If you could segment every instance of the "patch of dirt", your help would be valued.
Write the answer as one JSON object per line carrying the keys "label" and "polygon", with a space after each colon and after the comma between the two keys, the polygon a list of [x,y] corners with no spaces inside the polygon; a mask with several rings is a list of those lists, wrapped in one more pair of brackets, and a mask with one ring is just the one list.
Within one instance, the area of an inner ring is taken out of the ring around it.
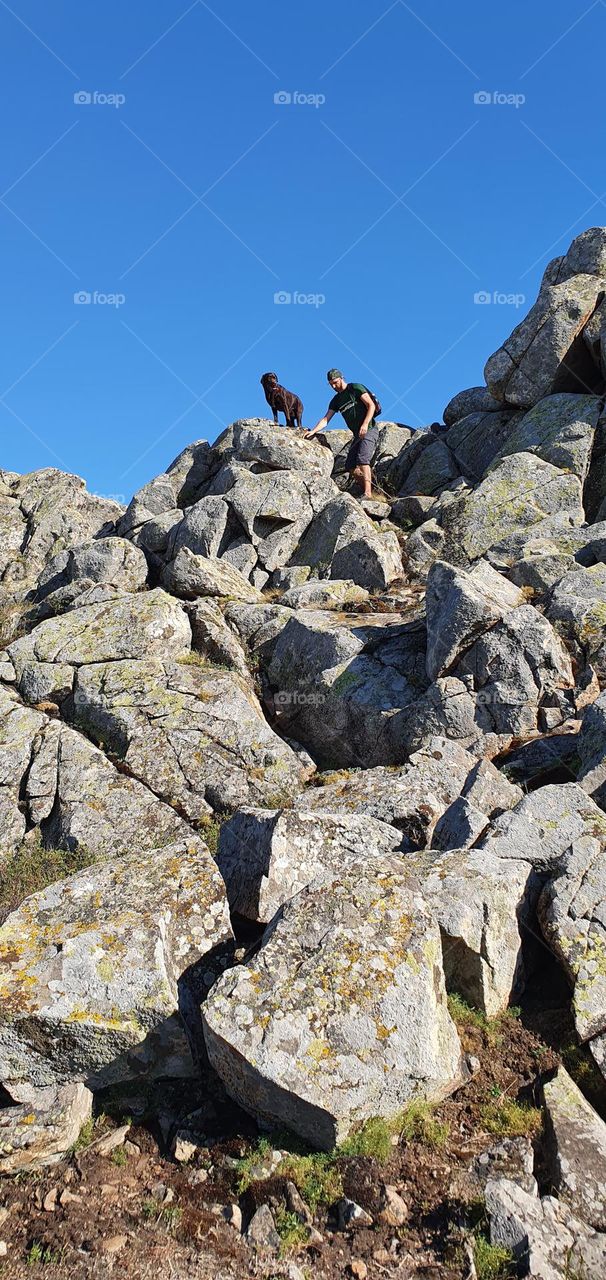
{"label": "patch of dirt", "polygon": [[[222,1207],[238,1202],[246,1225],[256,1207],[267,1202],[279,1219],[287,1204],[287,1178],[276,1174],[258,1181],[243,1180],[243,1160],[258,1160],[256,1127],[210,1083],[204,1107],[204,1142],[190,1165],[180,1165],[170,1158],[157,1131],[132,1124],[126,1146],[104,1157],[91,1145],[43,1172],[0,1179],[0,1236],[9,1248],[1,1264],[3,1280],[43,1275],[49,1280],[81,1280],[118,1274],[129,1280],[147,1280],[158,1275],[186,1280],[230,1280],[249,1276],[286,1277],[288,1262],[294,1260],[306,1276],[327,1280],[352,1274],[351,1263],[363,1260],[369,1280],[413,1275],[421,1280],[465,1280],[469,1270],[462,1247],[462,1233],[472,1230],[481,1212],[481,1188],[471,1171],[474,1158],[500,1140],[485,1127],[486,1112],[503,1099],[537,1104],[541,1077],[551,1074],[560,1060],[550,1043],[569,1018],[567,1006],[553,1010],[547,1039],[523,1023],[534,1015],[505,1016],[486,1026],[471,1016],[458,1024],[464,1050],[479,1060],[479,1070],[463,1088],[431,1112],[427,1131],[407,1142],[400,1138],[385,1162],[368,1155],[337,1157],[334,1165],[345,1193],[372,1216],[374,1225],[339,1232],[333,1204],[318,1206],[313,1223],[321,1238],[313,1244],[296,1241],[280,1253],[256,1254],[221,1214]],[[410,1209],[405,1226],[392,1227],[381,1219],[381,1194],[384,1183],[394,1186]],[[116,1124],[106,1118],[96,1124],[94,1142]],[[182,1099],[175,1116],[201,1104],[202,1098]],[[280,1146],[287,1141],[283,1135],[273,1140]]]}

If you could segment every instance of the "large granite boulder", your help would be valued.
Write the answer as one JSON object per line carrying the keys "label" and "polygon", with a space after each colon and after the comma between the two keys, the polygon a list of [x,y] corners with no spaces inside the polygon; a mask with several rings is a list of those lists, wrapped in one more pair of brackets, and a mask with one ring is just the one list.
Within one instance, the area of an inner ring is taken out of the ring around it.
{"label": "large granite boulder", "polygon": [[117,592],[130,593],[141,591],[146,585],[148,569],[144,554],[128,540],[116,537],[94,540],[61,552],[49,560],[39,578],[33,596],[33,607],[36,617],[42,619],[70,608],[80,595],[93,586],[101,584],[113,587]]}
{"label": "large granite boulder", "polygon": [[[404,847],[413,850],[426,848],[430,845],[436,824],[461,793],[470,794],[473,802],[490,817],[496,811],[509,806],[502,798],[501,778],[494,766],[487,762],[476,763],[475,758],[456,742],[434,736],[425,747],[413,753],[407,763],[397,768],[376,767],[349,771],[332,779],[330,774],[306,794],[306,807],[313,811],[343,814],[363,814],[397,828],[404,836]],[[510,803],[515,803],[519,797],[514,788]]]}
{"label": "large granite boulder", "polygon": [[26,819],[22,810],[21,799],[22,782],[31,762],[33,741],[46,722],[46,717],[37,711],[23,705],[13,689],[0,685],[0,867],[19,845],[26,831]]}
{"label": "large granite boulder", "polygon": [[43,621],[28,635],[22,637],[9,646],[10,655],[17,672],[26,662],[63,663],[75,666],[126,659],[141,659],[156,654],[174,658],[190,648],[191,628],[186,614],[180,603],[159,588],[142,594],[120,596],[114,600],[84,606],[60,616]]}
{"label": "large granite boulder", "polygon": [[598,809],[594,835],[580,836],[572,841],[557,873],[544,889],[539,902],[539,917],[544,935],[558,956],[573,986],[573,1009],[577,1033],[582,1041],[591,1041],[596,1037],[603,1037],[606,1032],[606,879],[604,856],[606,840],[606,818]]}
{"label": "large granite boulder", "polygon": [[511,1252],[519,1275],[530,1277],[534,1280],[570,1280],[570,1276],[579,1276],[586,1280],[601,1280],[606,1270],[606,1234],[595,1232],[569,1210],[566,1204],[551,1196],[539,1197],[536,1185],[530,1193],[512,1179],[494,1177],[486,1181],[485,1202],[490,1225],[490,1242]]}
{"label": "large granite boulder", "polygon": [[202,487],[210,477],[212,449],[207,440],[201,439],[185,447],[167,468],[166,474],[173,489],[177,505],[182,508],[186,508],[196,501]]}
{"label": "large granite boulder", "polygon": [[268,726],[250,682],[237,672],[209,666],[191,654],[181,663],[152,657],[135,661],[98,662],[78,669],[72,707],[75,724],[114,752],[131,774],[191,821],[201,820],[213,810],[228,811],[244,804],[282,803],[285,796],[297,791],[311,768]]}
{"label": "large granite boulder", "polygon": [[531,527],[547,515],[570,514],[581,523],[583,519],[581,483],[578,478],[528,452],[522,452],[503,459],[489,472],[474,491],[446,507],[442,519],[448,553],[441,557],[460,564],[478,559],[509,535]]}
{"label": "large granite boulder", "polygon": [[547,615],[565,640],[575,656],[582,662],[590,663],[595,669],[602,685],[606,682],[606,564],[598,564],[585,568],[578,568],[564,575],[554,588]]}
{"label": "large granite boulder", "polygon": [[554,1078],[544,1084],[543,1091],[546,1120],[546,1134],[547,1166],[551,1183],[560,1198],[566,1202],[574,1214],[596,1230],[606,1230],[606,1125],[587,1101],[564,1067],[560,1066]]}
{"label": "large granite boulder", "polygon": [[382,589],[403,573],[399,544],[393,531],[380,533],[352,495],[344,494],[329,501],[314,519],[291,557],[292,565],[310,565],[317,575],[338,579],[349,579],[370,590]]}
{"label": "large granite boulder", "polygon": [[484,373],[488,389],[495,398],[517,407],[530,407],[546,396],[556,392],[600,388],[597,371],[582,337],[582,331],[601,300],[604,288],[604,279],[585,273],[579,273],[555,284],[544,280],[536,303],[499,350],[487,362]]}
{"label": "large granite boulder", "polygon": [[260,591],[249,582],[239,570],[226,561],[196,554],[186,547],[181,547],[174,560],[167,565],[162,575],[163,585],[170,593],[186,600],[192,600],[201,597],[214,597],[224,600],[234,599],[254,602],[262,599]]}
{"label": "large granite boulder", "polygon": [[162,803],[150,790],[135,779],[119,772],[105,754],[73,729],[56,721],[48,721],[32,742],[28,772],[21,781],[29,819],[40,826],[46,845],[53,848],[78,849],[94,858],[107,858],[130,854],[135,847],[144,852],[157,849],[175,841],[185,841],[191,833],[189,827],[170,805]]}
{"label": "large granite boulder", "polygon": [[598,699],[586,709],[578,742],[580,761],[580,768],[578,774],[578,783],[599,804],[602,809],[606,809],[606,693],[602,693]]}
{"label": "large granite boulder", "polygon": [[518,859],[501,859],[487,849],[453,850],[437,858],[422,882],[423,895],[440,927],[445,977],[448,989],[456,991],[490,1018],[503,1011],[523,986],[521,928],[529,919],[533,893],[537,897],[531,863]]}
{"label": "large granite boulder", "polygon": [[123,514],[123,508],[118,502],[87,493],[84,480],[52,468],[45,468],[22,476],[14,476],[4,473],[7,478],[5,489],[23,521],[21,542],[16,555],[11,555],[3,576],[3,585],[17,589],[34,586],[46,562],[63,550],[113,533],[117,522]]}
{"label": "large granite boulder", "polygon": [[529,453],[579,477],[583,483],[588,475],[594,437],[602,406],[602,400],[596,395],[561,393],[545,397],[520,419],[509,433],[497,456],[501,458],[519,453]]}
{"label": "large granite boulder", "polygon": [[441,1098],[461,1080],[461,1056],[457,1033],[447,1011],[438,929],[420,895],[395,863],[338,873],[305,890],[283,908],[265,934],[262,948],[250,963],[222,975],[201,1011],[210,1061],[237,1102],[266,1123],[286,1126],[316,1147],[330,1149],[359,1122],[373,1115],[393,1115],[413,1097]]}
{"label": "large granite boulder", "polygon": [[476,638],[499,622],[505,614],[522,603],[522,593],[484,561],[479,561],[469,573],[438,560],[430,571],[427,582],[426,605],[428,638],[427,645],[427,675],[433,680],[447,673],[466,649],[470,648]]}
{"label": "large granite boulder", "polygon": [[0,1174],[28,1173],[56,1163],[64,1157],[77,1141],[83,1126],[92,1118],[93,1094],[82,1082],[70,1083],[37,1089],[15,1090],[21,1094],[25,1092],[27,1101],[20,1100],[0,1109]]}
{"label": "large granite boulder", "polygon": [[332,469],[332,454],[314,439],[308,440],[298,433],[275,426],[270,420],[260,418],[238,419],[220,435],[213,446],[209,461],[214,470],[235,458],[238,462],[255,464],[276,471],[300,471],[309,476],[330,476]]}
{"label": "large granite boulder", "polygon": [[191,834],[188,840],[149,853],[141,852],[87,869],[32,895],[0,927],[2,1013],[0,1017],[0,1077],[8,1091],[24,1082],[40,1087],[80,1080],[92,1087],[121,1083],[140,1073],[168,1076],[192,1076],[195,1068],[179,1012],[179,982],[184,972],[230,936],[223,885],[211,857],[201,840]]}
{"label": "large granite boulder", "polygon": [[478,482],[484,475],[493,461],[502,451],[522,414],[513,410],[505,409],[500,404],[499,412],[473,411],[450,427],[445,438],[449,449],[463,475],[472,482]]}
{"label": "large granite boulder", "polygon": [[501,858],[522,859],[531,863],[538,872],[556,872],[561,865],[563,858],[573,843],[582,838],[595,837],[601,839],[602,847],[606,853],[606,818],[593,800],[584,793],[581,787],[572,782],[564,784],[548,784],[530,792],[511,810],[496,818],[481,847]]}
{"label": "large granite boulder", "polygon": [[[293,615],[275,638],[265,670],[272,695],[273,706],[281,731],[305,745],[321,768],[333,768],[402,763],[408,754],[400,736],[393,734],[393,717],[411,704],[428,685],[425,669],[425,634],[422,624],[402,624],[397,617],[380,620],[341,618],[333,614],[305,610]],[[405,728],[405,717],[397,719],[402,734]]]}
{"label": "large granite boulder", "polygon": [[363,868],[373,861],[400,847],[403,835],[396,828],[362,814],[341,814],[301,808],[296,810],[241,809],[221,827],[217,864],[225,882],[230,909],[248,919],[268,923],[281,906],[326,872],[336,872],[356,864]]}
{"label": "large granite boulder", "polygon": [[[218,554],[228,559],[238,567],[238,546],[243,537],[261,567],[270,573],[286,564],[313,519],[338,492],[328,475],[307,474],[303,471],[291,470],[252,471],[248,465],[235,460],[222,467],[215,477],[205,503],[216,502],[218,494],[223,498],[228,514],[226,527]],[[178,535],[183,538],[189,519],[189,512]]]}
{"label": "large granite boulder", "polygon": [[443,420],[448,428],[473,413],[480,412],[484,413],[491,412],[498,412],[501,408],[501,403],[493,397],[485,386],[476,386],[457,393],[449,402],[443,412]]}

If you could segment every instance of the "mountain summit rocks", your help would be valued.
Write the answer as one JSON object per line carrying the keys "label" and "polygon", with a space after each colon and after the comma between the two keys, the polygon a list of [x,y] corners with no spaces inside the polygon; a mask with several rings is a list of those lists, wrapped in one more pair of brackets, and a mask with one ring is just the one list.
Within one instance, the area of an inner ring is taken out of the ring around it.
{"label": "mountain summit rocks", "polygon": [[[411,1103],[422,1110],[460,1090],[460,1146],[483,1158],[487,1227],[493,1243],[513,1249],[520,1269],[563,1280],[567,1257],[589,1259],[592,1276],[604,1273],[604,1124],[591,1108],[606,1071],[606,228],[590,228],[546,268],[538,300],[486,364],[486,384],[454,394],[435,430],[379,422],[375,477],[386,501],[361,502],[347,488],[348,431],[329,431],[311,440],[258,417],[238,418],[212,443],[197,440],[135,494],[127,507],[87,494],[83,481],[50,468],[22,476],[0,471],[0,969],[0,1171],[8,1173],[56,1163],[109,1093],[118,1107],[148,1114],[173,1149],[197,1151],[209,1138],[182,1125],[176,1099],[223,1136],[236,1116],[228,1097],[265,1128],[285,1130],[324,1152],[379,1116],[389,1123]],[[499,1144],[468,1129],[474,1060],[454,1018],[467,1000],[478,1030],[521,1000],[535,1012],[560,989],[566,1024],[566,1064],[579,1056],[592,1093],[584,1098],[563,1070],[541,1081],[548,1123],[535,1137],[537,1166],[555,1194],[539,1196],[528,1139]],[[253,1198],[228,1209],[230,1223],[246,1220],[247,1239],[278,1247],[279,1203],[253,1208]],[[360,1208],[348,1184],[330,1219],[346,1231],[371,1221],[399,1191],[386,1186]],[[294,1182],[287,1182],[287,1212],[309,1227],[313,1219]]]}

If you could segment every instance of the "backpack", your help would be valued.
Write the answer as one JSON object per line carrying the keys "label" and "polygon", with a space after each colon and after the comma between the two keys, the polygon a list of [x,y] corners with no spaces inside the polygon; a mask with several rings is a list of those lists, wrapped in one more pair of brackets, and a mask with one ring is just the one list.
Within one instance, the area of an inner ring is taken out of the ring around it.
{"label": "backpack", "polygon": [[377,416],[382,413],[382,407],[380,402],[378,398],[369,388],[365,387],[365,389],[371,397],[374,402],[375,408],[375,415]]}

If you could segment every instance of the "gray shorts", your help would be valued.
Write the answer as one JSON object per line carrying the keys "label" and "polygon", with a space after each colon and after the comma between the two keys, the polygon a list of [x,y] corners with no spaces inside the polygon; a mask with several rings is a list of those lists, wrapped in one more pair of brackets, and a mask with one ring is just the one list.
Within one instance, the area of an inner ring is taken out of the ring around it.
{"label": "gray shorts", "polygon": [[349,449],[345,465],[345,470],[350,471],[358,466],[371,464],[378,444],[378,435],[376,429],[369,429],[367,433],[354,439]]}

